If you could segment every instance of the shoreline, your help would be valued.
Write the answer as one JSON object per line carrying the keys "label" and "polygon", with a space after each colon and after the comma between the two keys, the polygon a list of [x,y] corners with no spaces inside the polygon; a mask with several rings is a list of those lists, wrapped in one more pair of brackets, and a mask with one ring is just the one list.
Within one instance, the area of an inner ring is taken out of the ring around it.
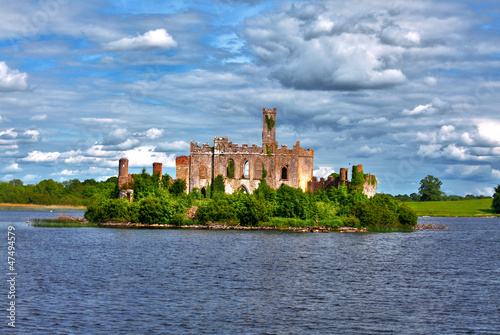
{"label": "shoreline", "polygon": [[350,227],[329,228],[313,226],[315,227],[292,227],[282,228],[274,226],[250,226],[228,225],[215,224],[205,225],[188,225],[178,226],[166,224],[155,224],[127,223],[107,222],[105,223],[97,223],[98,227],[113,228],[147,228],[170,229],[190,229],[213,230],[276,230],[283,231],[324,233],[328,232],[349,233],[363,233],[368,232],[365,228],[361,229]]}
{"label": "shoreline", "polygon": [[81,210],[85,210],[87,206],[82,206],[60,205],[48,205],[28,204],[0,203],[0,209],[3,207],[13,207],[17,209],[36,209],[62,209],[66,210],[68,209]]}

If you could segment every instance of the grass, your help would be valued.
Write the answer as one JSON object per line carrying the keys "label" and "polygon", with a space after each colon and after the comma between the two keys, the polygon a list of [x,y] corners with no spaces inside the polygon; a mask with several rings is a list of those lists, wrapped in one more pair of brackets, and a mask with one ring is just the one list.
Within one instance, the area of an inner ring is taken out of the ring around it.
{"label": "grass", "polygon": [[491,207],[492,199],[475,199],[471,200],[449,201],[412,202],[405,203],[411,208],[416,211],[418,216],[452,217],[474,217],[495,216],[499,216],[497,213],[496,215]]}

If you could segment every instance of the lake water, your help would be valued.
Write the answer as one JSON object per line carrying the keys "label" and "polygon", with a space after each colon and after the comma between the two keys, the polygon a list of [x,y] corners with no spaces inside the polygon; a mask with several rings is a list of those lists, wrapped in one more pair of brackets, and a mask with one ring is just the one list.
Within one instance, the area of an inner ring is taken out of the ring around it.
{"label": "lake water", "polygon": [[14,225],[16,234],[15,331],[8,327],[9,283],[2,279],[0,331],[22,334],[408,334],[500,334],[500,218],[420,218],[420,223],[446,224],[451,230],[432,230],[410,233],[322,234],[269,231],[230,231],[79,228],[39,228],[26,225],[25,219],[36,217],[55,217],[61,212],[0,211],[1,260],[0,267],[3,278],[8,279],[7,250],[8,226]]}

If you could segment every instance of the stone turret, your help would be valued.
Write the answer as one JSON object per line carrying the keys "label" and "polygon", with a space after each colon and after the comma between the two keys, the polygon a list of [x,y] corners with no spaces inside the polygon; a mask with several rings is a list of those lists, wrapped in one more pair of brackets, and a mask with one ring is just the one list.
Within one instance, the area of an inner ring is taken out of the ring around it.
{"label": "stone turret", "polygon": [[266,147],[266,144],[274,146],[272,147],[277,147],[276,136],[276,112],[277,114],[276,108],[271,109],[269,108],[263,108],[263,130],[262,135],[263,147]]}
{"label": "stone turret", "polygon": [[162,177],[162,163],[154,162],[153,165],[153,175],[157,175],[161,181]]}

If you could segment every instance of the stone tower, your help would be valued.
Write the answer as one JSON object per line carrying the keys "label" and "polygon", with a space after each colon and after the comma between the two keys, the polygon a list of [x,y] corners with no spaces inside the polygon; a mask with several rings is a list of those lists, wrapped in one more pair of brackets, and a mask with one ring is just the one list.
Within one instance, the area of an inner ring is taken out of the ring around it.
{"label": "stone tower", "polygon": [[277,114],[276,108],[271,109],[263,108],[263,127],[262,138],[263,148],[266,149],[266,146],[277,147],[276,134],[276,112]]}
{"label": "stone tower", "polygon": [[118,183],[120,187],[121,187],[129,182],[128,163],[129,163],[128,159],[124,158],[123,158],[119,160],[119,166]]}
{"label": "stone tower", "polygon": [[160,180],[162,179],[162,163],[154,162],[153,165],[153,175],[157,175]]}

